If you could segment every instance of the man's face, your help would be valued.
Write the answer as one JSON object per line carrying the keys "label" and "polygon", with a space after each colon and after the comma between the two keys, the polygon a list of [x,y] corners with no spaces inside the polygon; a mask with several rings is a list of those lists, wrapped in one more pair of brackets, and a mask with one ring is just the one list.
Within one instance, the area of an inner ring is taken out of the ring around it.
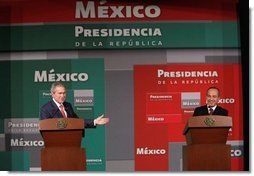
{"label": "man's face", "polygon": [[218,95],[219,93],[217,89],[209,89],[206,96],[206,102],[208,106],[212,106],[212,107],[218,104],[218,103],[220,99],[219,95]]}
{"label": "man's face", "polygon": [[65,101],[66,97],[66,91],[64,87],[58,86],[56,87],[55,88],[53,92],[52,91],[52,96],[56,101],[57,102],[60,104],[61,104]]}

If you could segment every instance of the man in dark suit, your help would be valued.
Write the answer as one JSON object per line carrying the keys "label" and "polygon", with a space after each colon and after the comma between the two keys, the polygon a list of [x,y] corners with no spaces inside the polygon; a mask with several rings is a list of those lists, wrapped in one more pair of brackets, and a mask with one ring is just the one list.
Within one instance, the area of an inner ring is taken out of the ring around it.
{"label": "man in dark suit", "polygon": [[218,107],[218,103],[220,99],[220,90],[216,87],[209,87],[206,94],[206,105],[199,107],[195,108],[193,115],[194,116],[211,115],[215,115],[228,116],[228,111],[225,109],[219,106]]}
{"label": "man in dark suit", "polygon": [[[42,120],[52,118],[67,118],[69,117],[74,118],[78,118],[77,114],[74,111],[70,103],[66,102],[65,103],[66,95],[66,87],[60,82],[56,82],[52,84],[51,89],[52,100],[47,103],[41,107],[40,114],[40,120]],[[104,115],[102,115],[97,118],[93,120],[94,119],[85,119],[85,127],[88,128],[93,128],[97,126],[95,125],[103,125],[109,122],[109,120],[108,118],[104,118]]]}

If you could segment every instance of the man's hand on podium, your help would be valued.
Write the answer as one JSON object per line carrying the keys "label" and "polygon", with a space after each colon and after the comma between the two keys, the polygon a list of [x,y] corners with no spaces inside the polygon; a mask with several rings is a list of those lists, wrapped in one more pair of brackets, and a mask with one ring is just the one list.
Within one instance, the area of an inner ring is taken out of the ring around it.
{"label": "man's hand on podium", "polygon": [[109,118],[104,117],[104,114],[96,118],[94,122],[95,122],[95,125],[103,125],[108,123],[109,122]]}

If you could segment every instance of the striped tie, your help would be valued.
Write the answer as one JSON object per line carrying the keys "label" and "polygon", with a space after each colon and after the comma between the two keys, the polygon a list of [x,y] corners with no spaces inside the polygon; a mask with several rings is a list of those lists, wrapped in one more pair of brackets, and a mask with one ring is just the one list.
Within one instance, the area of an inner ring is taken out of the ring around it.
{"label": "striped tie", "polygon": [[209,108],[209,115],[212,115],[213,114],[213,110],[210,106]]}

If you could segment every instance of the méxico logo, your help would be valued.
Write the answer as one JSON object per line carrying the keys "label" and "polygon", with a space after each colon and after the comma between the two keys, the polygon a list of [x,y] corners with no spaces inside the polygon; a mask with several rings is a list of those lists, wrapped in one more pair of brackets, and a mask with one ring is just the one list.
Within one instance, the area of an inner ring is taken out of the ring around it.
{"label": "m\u00e9xico logo", "polygon": [[106,1],[101,3],[97,6],[94,1],[88,1],[86,5],[81,1],[77,1],[76,3],[75,18],[79,19],[80,18],[111,18],[109,19],[118,18],[129,18],[133,17],[138,18],[144,18],[146,17],[151,18],[155,18],[159,17],[161,13],[161,9],[158,6],[154,5],[149,5],[145,6],[143,5],[127,6],[122,5],[118,6],[110,5],[106,5]]}
{"label": "m\u00e9xico logo", "polygon": [[51,69],[50,71],[45,70],[39,71],[35,71],[34,76],[34,82],[53,82],[57,81],[66,82],[72,81],[75,82],[79,81],[83,82],[88,80],[88,74],[86,73],[55,73],[55,69]]}
{"label": "m\u00e9xico logo", "polygon": [[94,106],[94,91],[92,89],[89,89],[85,90],[74,90],[74,106]]}
{"label": "m\u00e9xico logo", "polygon": [[182,109],[189,108],[194,108],[200,106],[200,92],[182,92],[181,95],[181,107]]}

